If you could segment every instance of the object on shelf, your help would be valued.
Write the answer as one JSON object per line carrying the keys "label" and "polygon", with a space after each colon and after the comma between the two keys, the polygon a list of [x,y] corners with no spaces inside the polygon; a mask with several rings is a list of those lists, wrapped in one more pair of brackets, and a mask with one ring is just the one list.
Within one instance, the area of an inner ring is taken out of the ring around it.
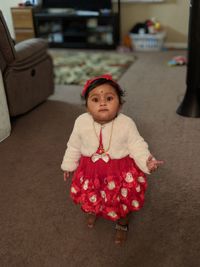
{"label": "object on shelf", "polygon": [[185,56],[179,55],[181,56],[176,56],[172,58],[172,59],[168,61],[168,66],[182,66],[187,64],[187,60]]}
{"label": "object on shelf", "polygon": [[88,19],[86,25],[87,23],[87,28],[90,29],[96,29],[98,25],[98,20],[95,18],[90,18]]}
{"label": "object on shelf", "polygon": [[26,0],[24,1],[23,2],[24,6],[33,6],[37,5],[39,1],[37,0]]}

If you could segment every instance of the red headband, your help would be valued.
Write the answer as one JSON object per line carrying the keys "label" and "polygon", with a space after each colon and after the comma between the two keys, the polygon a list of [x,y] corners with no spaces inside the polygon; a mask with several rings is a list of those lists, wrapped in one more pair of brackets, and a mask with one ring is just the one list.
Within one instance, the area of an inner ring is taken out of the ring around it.
{"label": "red headband", "polygon": [[114,81],[112,78],[113,77],[109,74],[103,74],[105,75],[98,76],[91,79],[87,80],[82,91],[81,95],[84,96],[85,96],[86,93],[88,88],[94,81],[102,78],[107,80]]}

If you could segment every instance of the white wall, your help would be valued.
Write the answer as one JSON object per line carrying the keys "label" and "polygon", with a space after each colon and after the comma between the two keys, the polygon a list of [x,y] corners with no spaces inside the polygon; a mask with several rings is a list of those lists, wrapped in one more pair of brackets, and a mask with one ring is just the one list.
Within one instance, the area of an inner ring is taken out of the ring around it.
{"label": "white wall", "polygon": [[10,31],[12,37],[14,38],[14,34],[12,21],[11,12],[10,8],[13,7],[19,6],[18,5],[19,2],[20,4],[20,0],[0,0],[0,2],[4,2],[0,4],[0,8],[2,11],[8,27]]}

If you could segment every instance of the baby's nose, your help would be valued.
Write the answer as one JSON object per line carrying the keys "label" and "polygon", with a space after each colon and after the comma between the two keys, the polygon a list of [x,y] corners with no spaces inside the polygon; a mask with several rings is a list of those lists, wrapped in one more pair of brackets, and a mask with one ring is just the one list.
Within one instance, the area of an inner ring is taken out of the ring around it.
{"label": "baby's nose", "polygon": [[105,105],[106,103],[106,102],[105,98],[101,98],[100,101],[100,105]]}

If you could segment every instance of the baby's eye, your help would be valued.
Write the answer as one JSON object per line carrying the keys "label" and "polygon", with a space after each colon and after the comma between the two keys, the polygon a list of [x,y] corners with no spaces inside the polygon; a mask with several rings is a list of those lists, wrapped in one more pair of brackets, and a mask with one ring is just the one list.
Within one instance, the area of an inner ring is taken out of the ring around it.
{"label": "baby's eye", "polygon": [[107,96],[106,100],[107,98],[107,101],[112,101],[113,100],[113,96]]}
{"label": "baby's eye", "polygon": [[95,98],[92,98],[92,102],[98,102],[98,98],[97,97],[93,97]]}

